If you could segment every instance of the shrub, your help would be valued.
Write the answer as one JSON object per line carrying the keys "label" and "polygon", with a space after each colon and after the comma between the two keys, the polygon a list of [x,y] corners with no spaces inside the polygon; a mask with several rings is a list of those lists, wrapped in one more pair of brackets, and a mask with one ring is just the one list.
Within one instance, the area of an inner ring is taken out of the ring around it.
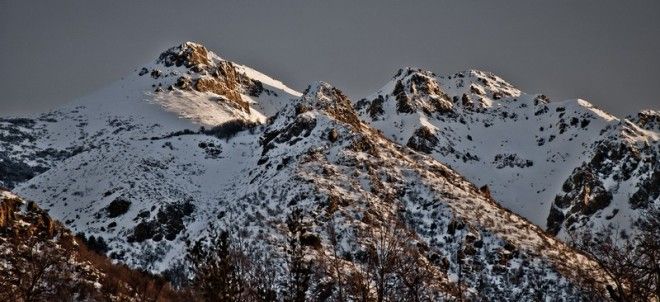
{"label": "shrub", "polygon": [[109,248],[103,237],[99,236],[96,239],[94,236],[90,236],[85,243],[89,249],[94,251],[102,255],[109,251]]}
{"label": "shrub", "polygon": [[109,218],[114,218],[122,215],[126,213],[130,207],[131,203],[131,202],[121,197],[118,197],[110,203],[108,207],[106,209]]}
{"label": "shrub", "polygon": [[192,214],[195,208],[193,204],[189,201],[169,204],[159,210],[155,220],[143,221],[138,224],[133,230],[133,234],[129,235],[127,239],[130,242],[142,242],[149,239],[156,241],[160,241],[164,238],[170,241],[174,240],[179,233],[185,229],[184,219]]}
{"label": "shrub", "polygon": [[304,246],[308,246],[313,248],[319,251],[322,247],[322,245],[320,237],[316,234],[309,233],[305,233],[300,236],[300,243]]}
{"label": "shrub", "polygon": [[234,119],[226,122],[222,124],[216,126],[210,129],[204,129],[201,131],[205,134],[214,136],[221,139],[229,139],[233,137],[238,133],[245,130],[256,127],[259,124],[252,122],[238,119]]}

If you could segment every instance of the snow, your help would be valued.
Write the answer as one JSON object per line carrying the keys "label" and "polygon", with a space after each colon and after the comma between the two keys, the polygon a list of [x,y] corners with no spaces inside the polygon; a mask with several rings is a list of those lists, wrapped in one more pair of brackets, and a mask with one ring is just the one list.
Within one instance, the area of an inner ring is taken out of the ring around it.
{"label": "snow", "polygon": [[[383,113],[372,117],[363,107],[355,114],[349,102],[330,84],[318,81],[309,86],[304,95],[249,67],[233,63],[238,72],[263,84],[264,92],[255,97],[239,86],[240,98],[251,105],[248,111],[237,108],[214,93],[168,87],[175,84],[177,77],[193,73],[187,68],[152,63],[144,66],[149,70],[158,69],[164,76],[155,78],[134,73],[100,91],[50,113],[34,117],[34,126],[17,128],[18,132],[34,138],[1,147],[11,158],[49,169],[18,185],[14,191],[25,198],[40,201],[40,205],[74,231],[105,238],[118,261],[155,272],[162,272],[184,258],[187,244],[207,236],[212,228],[243,230],[254,253],[278,253],[282,252],[286,216],[295,208],[303,209],[312,229],[319,234],[327,249],[327,224],[338,222],[342,249],[347,252],[364,251],[393,219],[401,215],[418,240],[430,246],[430,250],[451,262],[444,278],[454,279],[458,265],[452,255],[462,247],[458,243],[468,234],[484,242],[476,257],[485,264],[491,284],[506,284],[505,278],[493,272],[496,265],[487,255],[500,255],[508,242],[532,261],[526,268],[515,259],[510,260],[513,267],[544,272],[548,280],[566,281],[560,272],[594,264],[543,231],[553,201],[575,168],[593,159],[593,147],[605,138],[616,136],[632,143],[657,142],[658,133],[617,119],[582,100],[549,103],[542,96],[526,94],[493,74],[474,70],[439,77],[421,70],[402,69],[394,79],[364,100],[371,101],[383,95]],[[623,225],[637,213],[622,202],[642,177],[621,181],[605,177],[604,186],[616,192],[614,202],[594,216],[591,223],[602,222],[602,214],[621,209],[613,221]],[[438,142],[429,155],[403,147],[419,127],[428,127]],[[262,124],[221,138],[199,131],[235,120]],[[138,226],[154,224],[159,228],[183,225],[171,238],[150,237],[142,241],[134,240]],[[415,112],[398,113],[396,97],[392,93],[400,80]],[[126,213],[110,218],[106,208],[119,197],[131,201]],[[167,210],[187,203],[195,207],[191,214],[178,217]],[[40,156],[48,149],[71,152],[64,156]],[[465,224],[465,228],[449,236],[450,224]],[[488,185],[494,201],[476,188]],[[207,59],[214,64],[223,60],[209,51]],[[338,134],[336,142],[328,139],[331,130]],[[473,103],[462,104],[464,93]],[[329,210],[331,202],[338,201],[335,210]],[[414,76],[419,83],[410,83]]]}
{"label": "snow", "polygon": [[245,73],[249,77],[256,80],[260,81],[265,84],[273,88],[275,88],[285,92],[295,97],[301,97],[303,94],[288,87],[281,82],[270,77],[249,67],[240,64],[236,64],[236,68],[241,72]]}

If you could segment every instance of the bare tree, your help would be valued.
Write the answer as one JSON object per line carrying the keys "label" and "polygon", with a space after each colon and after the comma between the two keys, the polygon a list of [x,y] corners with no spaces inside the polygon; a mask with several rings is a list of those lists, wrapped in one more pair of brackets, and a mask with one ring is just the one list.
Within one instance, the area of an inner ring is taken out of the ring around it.
{"label": "bare tree", "polygon": [[74,278],[73,266],[68,263],[72,261],[71,250],[50,240],[46,240],[35,234],[31,236],[22,237],[20,242],[12,242],[8,244],[2,244],[4,250],[0,256],[0,262],[5,267],[0,275],[0,300],[7,301],[29,301],[60,300],[65,301],[73,297],[75,287],[83,286]]}
{"label": "bare tree", "polygon": [[273,269],[275,265],[269,255],[264,255],[258,258],[253,258],[247,275],[247,281],[249,285],[248,289],[250,292],[247,296],[246,301],[256,301],[271,302],[277,300],[276,279],[276,271]]}
{"label": "bare tree", "polygon": [[406,301],[418,302],[423,300],[430,295],[429,290],[431,283],[434,278],[433,270],[430,263],[421,256],[421,252],[418,245],[412,243],[412,238],[408,238],[410,241],[402,246],[402,250],[397,262],[397,274],[402,283],[405,287],[405,292],[400,296],[405,297]]}
{"label": "bare tree", "polygon": [[[639,301],[660,300],[660,294],[659,290],[660,274],[660,209],[651,209],[636,223],[638,227],[633,236],[628,236],[621,232],[609,228],[595,236],[589,232],[571,233],[571,244],[592,258],[598,265],[601,270],[605,272],[613,284],[605,284],[610,298],[615,301]],[[595,283],[589,272],[580,273],[584,283]]]}
{"label": "bare tree", "polygon": [[310,279],[312,274],[311,263],[305,257],[305,247],[302,241],[302,237],[305,232],[305,228],[302,210],[298,209],[294,209],[291,214],[287,217],[286,223],[288,230],[286,256],[288,272],[286,299],[288,301],[301,302],[305,301],[308,290],[310,286]]}
{"label": "bare tree", "polygon": [[343,275],[342,261],[339,254],[339,236],[335,227],[334,220],[331,220],[327,228],[327,232],[330,242],[333,254],[328,264],[332,269],[335,281],[335,285],[337,292],[337,299],[339,302],[343,302],[346,300],[345,295],[344,285],[345,279]]}
{"label": "bare tree", "polygon": [[204,301],[239,301],[244,288],[244,280],[240,278],[236,252],[232,248],[229,232],[223,231],[217,235],[210,238],[210,244],[206,245],[200,240],[191,247],[188,252],[188,258],[195,278],[193,285]]}

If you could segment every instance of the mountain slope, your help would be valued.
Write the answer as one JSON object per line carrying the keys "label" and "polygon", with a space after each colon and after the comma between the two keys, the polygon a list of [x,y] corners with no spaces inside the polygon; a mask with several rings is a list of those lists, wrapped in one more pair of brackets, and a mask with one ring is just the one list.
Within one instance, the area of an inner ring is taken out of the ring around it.
{"label": "mountain slope", "polygon": [[108,146],[131,139],[166,135],[184,130],[197,131],[202,125],[208,128],[233,120],[262,123],[291,99],[301,95],[283,84],[249,68],[222,59],[199,44],[188,42],[163,52],[157,60],[94,94],[79,99],[60,109],[32,117],[10,118],[0,118],[0,171],[9,176],[0,179],[0,184],[10,188],[52,167],[56,164],[78,153],[104,145]]}
{"label": "mountain slope", "polygon": [[[525,94],[497,76],[481,71],[470,71],[439,77],[430,72],[408,68],[399,70],[393,79],[377,92],[355,103],[361,119],[380,130],[394,141],[430,155],[455,169],[474,183],[488,186],[495,199],[507,208],[556,233],[573,226],[578,219],[582,226],[597,227],[610,224],[612,213],[617,216],[613,225],[629,229],[631,220],[638,216],[628,196],[652,190],[650,201],[645,201],[645,206],[660,206],[656,189],[634,187],[640,184],[654,181],[651,175],[660,168],[655,158],[658,153],[658,129],[645,130],[626,120],[621,120],[600,110],[583,100],[570,100],[562,102],[550,102],[545,96]],[[627,156],[645,163],[629,177],[609,179],[601,190],[612,196],[605,201],[592,189],[579,199],[581,187],[571,188],[562,185],[573,180],[580,166],[603,159],[596,150],[607,153],[620,143],[626,151],[618,165],[628,163]],[[651,124],[658,114],[648,110],[643,117]],[[590,206],[575,206],[580,201]]]}
{"label": "mountain slope", "polygon": [[[77,238],[59,222],[53,219],[33,202],[29,202],[8,191],[0,190],[0,298],[4,301],[77,301],[142,301],[160,296],[160,301],[171,301],[185,299],[184,295],[175,292],[164,280],[131,270],[124,266],[112,264],[108,259],[88,249],[81,238]],[[90,237],[89,243],[95,239]]]}

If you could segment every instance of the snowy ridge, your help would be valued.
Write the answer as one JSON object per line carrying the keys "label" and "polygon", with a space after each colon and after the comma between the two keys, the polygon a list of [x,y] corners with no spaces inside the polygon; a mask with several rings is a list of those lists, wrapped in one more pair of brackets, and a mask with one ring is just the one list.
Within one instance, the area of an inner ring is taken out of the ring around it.
{"label": "snowy ridge", "polygon": [[[475,184],[488,186],[495,199],[507,208],[554,232],[573,224],[572,220],[565,224],[563,217],[559,223],[552,206],[557,196],[564,195],[562,185],[574,173],[574,169],[592,160],[597,147],[611,138],[621,136],[626,144],[633,145],[640,141],[652,146],[646,153],[657,154],[658,133],[654,126],[654,111],[646,111],[638,116],[652,130],[642,129],[631,122],[619,119],[595,107],[585,100],[569,100],[561,102],[550,102],[545,96],[525,94],[500,78],[489,73],[475,70],[437,77],[431,72],[409,68],[400,70],[393,79],[377,92],[355,103],[361,119],[379,129],[394,141],[430,155],[457,170]],[[610,208],[604,209],[602,203],[596,213],[589,211],[587,216],[576,208],[574,219],[580,218],[584,226],[608,226],[627,228],[639,213],[625,210],[630,207],[627,195],[634,194],[636,185],[644,182],[650,177],[642,172],[627,181],[631,191],[623,191],[607,204]],[[433,89],[433,95],[445,95],[452,100],[446,111],[430,111],[420,108],[401,110],[398,86],[406,88],[410,103],[426,102],[425,94],[411,88],[422,77],[429,87],[441,87],[440,91]],[[605,217],[615,209],[619,213],[615,222]],[[619,182],[614,179],[605,191],[615,190]],[[656,194],[648,206],[660,206]],[[641,170],[657,170],[659,166],[651,161],[652,167]]]}

